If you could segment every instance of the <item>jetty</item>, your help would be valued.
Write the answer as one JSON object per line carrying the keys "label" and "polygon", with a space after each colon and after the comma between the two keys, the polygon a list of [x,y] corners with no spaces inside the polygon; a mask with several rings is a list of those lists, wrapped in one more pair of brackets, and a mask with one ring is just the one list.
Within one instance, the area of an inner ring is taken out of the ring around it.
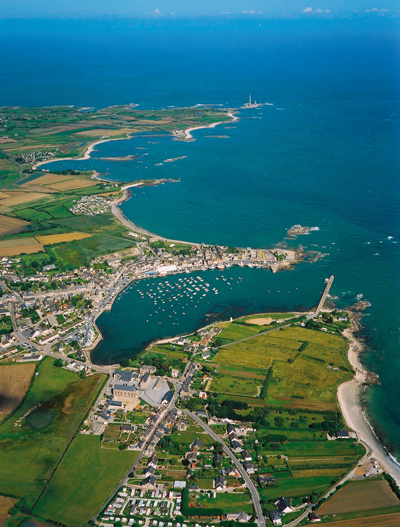
{"label": "jetty", "polygon": [[331,275],[329,279],[327,279],[325,288],[322,295],[319,303],[315,311],[315,315],[318,315],[322,309],[328,294],[330,290],[334,280],[334,275]]}

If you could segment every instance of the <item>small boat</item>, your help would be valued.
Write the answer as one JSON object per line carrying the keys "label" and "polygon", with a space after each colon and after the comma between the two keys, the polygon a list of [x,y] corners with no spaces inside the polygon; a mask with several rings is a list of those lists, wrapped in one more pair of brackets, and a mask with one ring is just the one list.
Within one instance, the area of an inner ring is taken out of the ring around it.
{"label": "small boat", "polygon": [[218,270],[225,270],[226,266],[223,264],[218,264],[217,267]]}

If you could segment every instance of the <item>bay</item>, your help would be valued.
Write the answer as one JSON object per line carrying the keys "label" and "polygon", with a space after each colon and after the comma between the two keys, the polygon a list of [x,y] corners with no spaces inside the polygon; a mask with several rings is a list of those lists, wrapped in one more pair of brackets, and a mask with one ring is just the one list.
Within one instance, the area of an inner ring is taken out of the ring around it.
{"label": "bay", "polygon": [[[166,21],[98,21],[70,21],[42,23],[42,31],[34,31],[27,21],[19,21],[13,31],[2,26],[0,45],[12,51],[1,55],[0,94],[2,104],[33,105],[71,104],[97,107],[130,102],[140,103],[142,109],[212,103],[230,107],[240,106],[251,92],[256,99],[273,105],[239,112],[239,122],[193,133],[196,140],[187,144],[168,137],[144,137],[98,145],[88,161],[56,162],[52,167],[93,168],[115,181],[157,177],[175,178],[181,182],[137,190],[122,207],[128,218],[149,230],[172,238],[240,246],[269,247],[285,239],[286,230],[297,222],[321,229],[288,244],[302,243],[307,249],[322,251],[328,255],[314,264],[302,263],[295,270],[273,275],[266,271],[232,269],[226,274],[235,279],[234,285],[188,309],[185,315],[174,321],[164,314],[154,321],[154,302],[140,296],[135,285],[118,299],[110,313],[106,313],[97,321],[105,338],[93,354],[101,362],[110,362],[137,352],[152,339],[190,331],[211,319],[253,312],[312,307],[317,303],[325,276],[336,275],[332,292],[340,307],[351,304],[360,293],[372,304],[362,317],[369,344],[363,359],[368,367],[380,374],[381,386],[367,389],[366,397],[371,420],[393,453],[400,454],[400,413],[394,401],[400,400],[399,376],[400,370],[399,336],[400,316],[398,268],[400,263],[399,238],[399,99],[398,36],[394,22],[357,20],[316,22],[247,20]],[[147,154],[135,162],[107,163],[100,158],[137,153]],[[209,272],[200,275],[211,283],[218,274]],[[167,158],[188,156],[175,163],[163,163]],[[33,45],[37,52],[34,57],[29,52]]]}

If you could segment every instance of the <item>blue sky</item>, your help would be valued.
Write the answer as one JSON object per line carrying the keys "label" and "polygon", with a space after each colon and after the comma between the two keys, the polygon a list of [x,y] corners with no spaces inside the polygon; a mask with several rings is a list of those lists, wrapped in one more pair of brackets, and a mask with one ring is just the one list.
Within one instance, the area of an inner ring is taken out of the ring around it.
{"label": "blue sky", "polygon": [[0,18],[53,17],[71,17],[112,15],[127,16],[151,16],[155,17],[168,16],[218,15],[223,16],[235,15],[273,17],[324,17],[359,16],[377,17],[381,16],[390,17],[399,15],[399,0],[57,0],[0,0]]}

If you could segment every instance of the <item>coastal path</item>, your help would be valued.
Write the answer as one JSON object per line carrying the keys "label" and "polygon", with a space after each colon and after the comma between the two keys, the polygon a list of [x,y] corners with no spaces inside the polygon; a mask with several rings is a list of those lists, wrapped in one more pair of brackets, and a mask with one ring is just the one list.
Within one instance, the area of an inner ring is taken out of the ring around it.
{"label": "coastal path", "polygon": [[258,492],[250,477],[249,476],[238,459],[219,436],[213,432],[211,428],[199,417],[195,414],[186,410],[183,412],[195,421],[216,441],[222,444],[224,453],[233,461],[244,480],[251,494],[257,517],[258,527],[266,527],[266,523],[263,514],[260,500]]}

